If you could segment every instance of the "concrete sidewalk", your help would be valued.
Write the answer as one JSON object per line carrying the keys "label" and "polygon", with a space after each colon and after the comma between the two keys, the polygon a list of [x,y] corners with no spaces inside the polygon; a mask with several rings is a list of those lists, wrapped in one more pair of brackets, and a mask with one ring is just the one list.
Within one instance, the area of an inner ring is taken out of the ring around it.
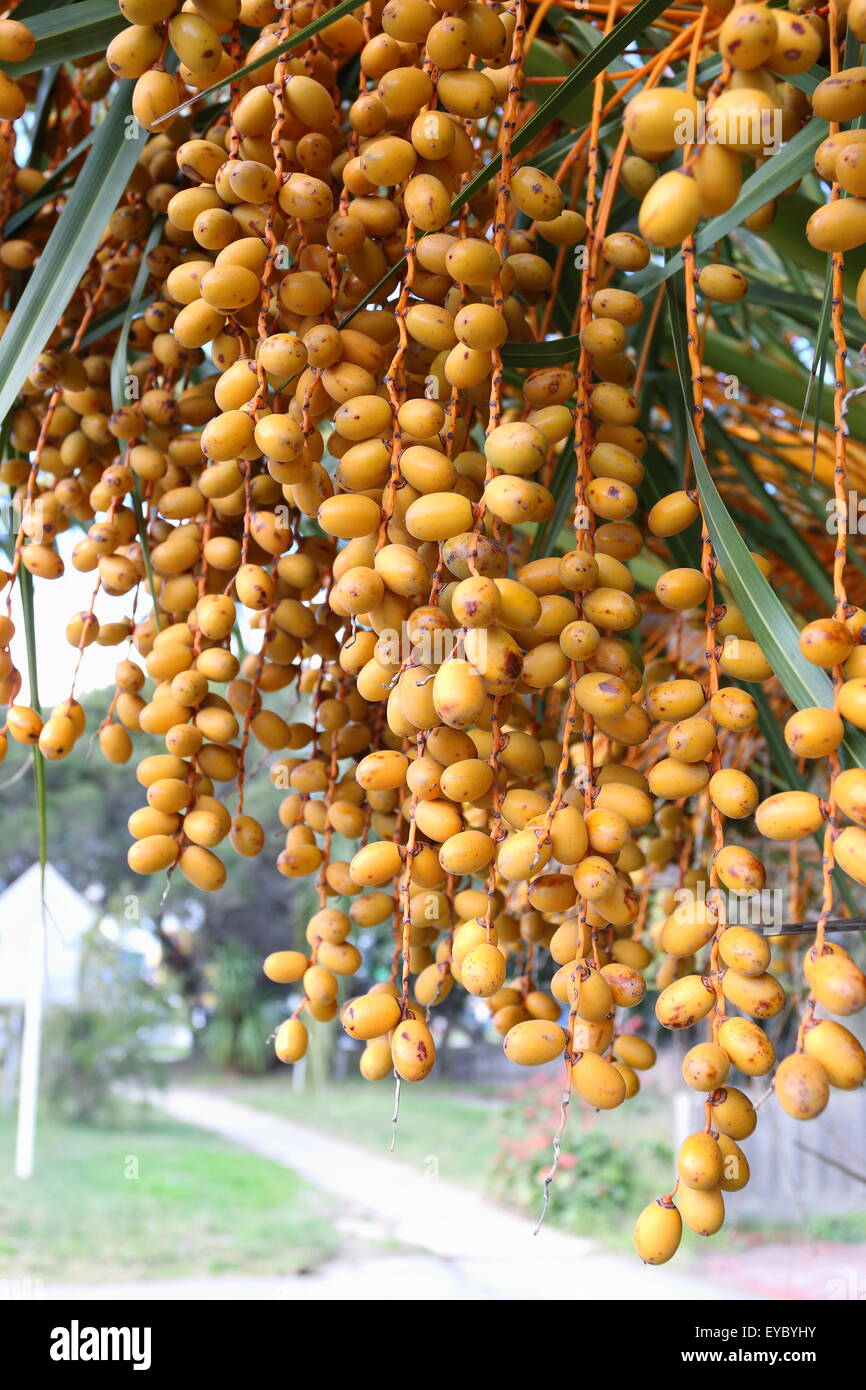
{"label": "concrete sidewalk", "polygon": [[[607,1253],[591,1240],[575,1237],[546,1226],[535,1238],[531,1221],[492,1205],[471,1191],[424,1175],[386,1154],[380,1157],[352,1144],[199,1088],[181,1087],[151,1096],[152,1103],[182,1122],[202,1127],[300,1174],[314,1187],[338,1199],[347,1222],[358,1220],[377,1233],[378,1239],[414,1250],[345,1264],[339,1260],[312,1275],[289,1280],[236,1280],[231,1283],[270,1288],[247,1296],[270,1298],[319,1296],[350,1299],[403,1297],[414,1287],[424,1299],[651,1300],[699,1299],[729,1301],[743,1297],[729,1286],[705,1282],[693,1274],[642,1266],[636,1257]],[[190,1297],[222,1296],[199,1291]]]}

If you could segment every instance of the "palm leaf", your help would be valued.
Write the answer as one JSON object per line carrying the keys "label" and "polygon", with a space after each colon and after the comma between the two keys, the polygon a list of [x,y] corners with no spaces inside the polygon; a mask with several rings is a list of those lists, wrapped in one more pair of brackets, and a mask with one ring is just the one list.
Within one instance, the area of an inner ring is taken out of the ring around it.
{"label": "palm leaf", "polygon": [[569,335],[564,337],[537,343],[507,343],[501,348],[503,363],[513,367],[536,368],[573,363],[580,352],[580,335]]}
{"label": "palm leaf", "polygon": [[[797,630],[777,594],[756,564],[720,494],[704,461],[690,413],[687,422],[690,449],[703,513],[716,554],[724,566],[727,583],[752,632],[788,697],[797,708],[816,707],[834,708],[833,684],[825,672],[808,661],[800,651]],[[668,295],[668,305],[680,387],[689,411],[691,406],[691,388],[682,316],[677,313],[677,295]],[[866,736],[858,730],[850,730],[843,745],[854,766],[866,766]]]}
{"label": "palm leaf", "polygon": [[131,114],[132,81],[120,83],[105,119],[98,128],[90,154],[63,211],[19,301],[0,343],[0,419],[8,413],[38,354],[43,349],[77,287],[134,168],[145,140],[136,123],[126,121]]}
{"label": "palm leaf", "polygon": [[50,10],[57,10],[67,6],[70,0],[20,0],[19,4],[15,6],[14,13],[16,20],[23,21],[29,16],[35,16]]}
{"label": "palm leaf", "polygon": [[39,79],[33,112],[31,130],[31,162],[33,166],[40,169],[44,168],[43,145],[48,122],[52,112],[55,85],[62,66],[56,63],[43,68]]}
{"label": "palm leaf", "polygon": [[[822,304],[817,303],[813,294],[791,290],[767,276],[758,279],[751,265],[743,262],[743,268],[750,280],[747,303],[753,307],[771,308],[775,315],[783,315],[800,327],[806,328],[812,337],[818,332],[822,315]],[[847,315],[855,315],[857,311],[854,302],[846,297],[844,307]],[[787,271],[790,279],[798,268],[788,264]],[[723,306],[714,305],[714,313]]]}
{"label": "palm leaf", "polygon": [[80,2],[33,15],[26,22],[36,41],[35,51],[28,58],[18,62],[0,64],[4,71],[14,79],[57,63],[68,61],[103,51],[114,37],[126,27],[126,20],[119,12],[115,0],[80,0]]}

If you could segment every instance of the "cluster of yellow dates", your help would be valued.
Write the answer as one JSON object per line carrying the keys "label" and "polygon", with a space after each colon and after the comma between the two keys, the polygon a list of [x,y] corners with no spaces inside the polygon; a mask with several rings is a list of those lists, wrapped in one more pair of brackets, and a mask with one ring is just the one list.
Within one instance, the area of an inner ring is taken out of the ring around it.
{"label": "cluster of yellow dates", "polygon": [[[866,978],[845,949],[820,939],[804,957],[808,1007],[794,1052],[780,1063],[761,1022],[779,1016],[787,998],[760,930],[727,922],[724,896],[757,903],[768,879],[762,844],[830,833],[835,861],[854,883],[866,885],[866,772],[849,767],[818,793],[791,789],[764,798],[746,766],[759,736],[754,684],[784,705],[772,668],[707,548],[699,565],[666,569],[645,593],[630,564],[702,520],[689,481],[647,509],[639,496],[650,442],[637,395],[634,343],[647,307],[628,279],[737,201],[744,165],[761,157],[769,116],[787,141],[810,115],[808,97],[786,78],[807,72],[828,48],[827,24],[815,11],[712,3],[703,43],[723,60],[706,109],[717,138],[701,144],[697,94],[650,80],[625,105],[621,187],[631,204],[630,227],[608,233],[580,181],[515,159],[510,144],[524,117],[523,70],[532,5],[465,0],[372,0],[288,49],[285,43],[329,9],[313,0],[119,0],[128,25],[77,79],[77,108],[93,115],[116,79],[134,81],[133,114],[151,135],[81,287],[26,380],[9,429],[13,454],[0,473],[22,513],[9,592],[22,566],[40,580],[63,576],[58,538],[80,527],[70,563],[109,595],[152,600],[149,614],[101,624],[92,608],[69,619],[71,646],[128,644],[98,744],[109,762],[128,762],[139,733],[163,741],[136,762],[143,804],[130,818],[129,868],[143,876],[178,872],[198,890],[219,890],[227,875],[219,847],[249,858],[264,851],[267,829],[243,809],[251,749],[269,757],[284,838],[276,866],[288,879],[311,879],[319,898],[302,948],[274,952],[264,970],[301,1000],[275,1036],[277,1056],[291,1064],[307,1051],[307,1021],[335,1019],[360,1043],[363,1076],[420,1081],[435,1067],[435,1011],[456,988],[484,1002],[510,1061],[532,1067],[564,1057],[569,1088],[594,1108],[615,1108],[635,1095],[656,1051],[628,1015],[652,988],[664,1028],[709,1027],[682,1064],[685,1083],[706,1096],[706,1126],[681,1147],[676,1192],[646,1209],[635,1232],[641,1258],[655,1264],[673,1255],[683,1222],[705,1236],[723,1224],[724,1197],[749,1179],[740,1146],[757,1122],[752,1102],[728,1078],[770,1076],[787,1113],[806,1119],[866,1078],[866,1052],[836,1019],[866,1006]],[[803,656],[835,675],[835,708],[786,709],[785,740],[798,759],[835,761],[848,725],[866,730],[866,612],[845,604],[801,633]],[[866,241],[862,131],[825,139],[815,165],[835,193],[807,230],[814,247],[837,253]],[[513,370],[502,350],[539,341],[562,259],[582,248],[583,286],[574,363]],[[4,735],[61,759],[85,730],[73,696],[45,719],[22,703],[6,618],[0,622],[0,694],[8,707]],[[122,306],[143,269],[153,298],[130,321],[129,399],[111,399],[116,327],[88,338],[97,287],[100,313]],[[813,92],[815,115],[838,122],[866,113],[866,71],[832,75]],[[574,541],[532,548],[558,510],[557,463],[575,440]],[[2,266],[22,270],[37,262],[55,215],[53,201],[0,248]],[[749,290],[741,270],[712,260],[693,279],[704,302],[734,303]],[[374,983],[351,934],[394,942],[391,975]],[[0,118],[14,122],[33,93],[0,74]],[[27,55],[25,26],[0,21],[0,59]],[[202,128],[195,98],[220,83],[231,101]],[[45,173],[12,163],[18,194],[37,195]],[[461,191],[498,153],[503,170],[461,202]],[[741,843],[724,841],[727,821],[749,823]],[[774,216],[770,205],[746,220],[759,233]],[[847,20],[866,29],[866,7],[853,0]],[[359,973],[367,988],[355,995],[340,982]],[[681,146],[683,166],[659,172]]]}

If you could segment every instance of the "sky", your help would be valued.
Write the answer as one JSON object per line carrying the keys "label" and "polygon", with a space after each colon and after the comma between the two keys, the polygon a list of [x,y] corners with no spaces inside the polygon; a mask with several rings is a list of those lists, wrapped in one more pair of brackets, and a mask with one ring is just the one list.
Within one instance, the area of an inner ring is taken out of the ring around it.
{"label": "sky", "polygon": [[[40,699],[43,706],[53,706],[69,695],[78,653],[66,640],[65,631],[69,619],[75,614],[89,609],[95,582],[95,572],[81,573],[72,566],[69,556],[82,532],[72,529],[59,537],[57,548],[65,563],[65,574],[58,580],[35,579],[34,585],[37,644],[37,671]],[[114,670],[117,663],[126,653],[126,644],[116,647],[102,647],[95,642],[85,649],[75,695],[114,684]],[[13,592],[12,617],[17,629],[12,646],[13,657],[23,677],[22,691],[17,698],[19,703],[28,703],[30,699],[23,620],[18,585]],[[133,593],[115,599],[100,591],[94,611],[100,622],[117,621],[132,615]],[[139,602],[139,612],[142,616],[151,606],[149,596]],[[0,606],[5,597],[0,594]]]}
{"label": "sky", "polygon": [[[97,572],[81,573],[71,564],[70,554],[83,533],[75,527],[59,536],[56,547],[66,566],[64,575],[58,580],[34,580],[34,595],[37,641],[37,677],[42,710],[69,697],[79,651],[66,640],[65,631],[71,616],[89,611]],[[85,649],[74,693],[78,697],[91,691],[114,686],[114,673],[117,662],[128,656],[142,664],[140,656],[125,643],[107,648],[94,642]],[[152,603],[146,584],[141,585],[136,608],[134,592],[120,597],[111,597],[101,590],[95,603],[95,614],[100,623],[115,622],[135,615],[140,621],[151,611]],[[17,703],[29,703],[29,686],[24,628],[19,589],[17,583],[13,592],[12,615],[16,630],[12,645],[13,658],[24,680]],[[246,652],[257,651],[262,639],[260,631],[250,628],[246,615],[242,610],[239,629]],[[6,593],[0,592],[0,611],[5,612]]]}

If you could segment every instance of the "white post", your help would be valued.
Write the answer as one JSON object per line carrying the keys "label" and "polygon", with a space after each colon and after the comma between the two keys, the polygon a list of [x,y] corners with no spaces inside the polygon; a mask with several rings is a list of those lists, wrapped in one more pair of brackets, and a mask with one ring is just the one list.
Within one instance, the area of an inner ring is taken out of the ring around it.
{"label": "white post", "polygon": [[33,1172],[43,1005],[43,991],[46,951],[46,930],[43,910],[35,930],[30,933],[28,945],[28,971],[21,1056],[19,1100],[15,1160],[15,1174],[20,1179],[29,1179]]}

